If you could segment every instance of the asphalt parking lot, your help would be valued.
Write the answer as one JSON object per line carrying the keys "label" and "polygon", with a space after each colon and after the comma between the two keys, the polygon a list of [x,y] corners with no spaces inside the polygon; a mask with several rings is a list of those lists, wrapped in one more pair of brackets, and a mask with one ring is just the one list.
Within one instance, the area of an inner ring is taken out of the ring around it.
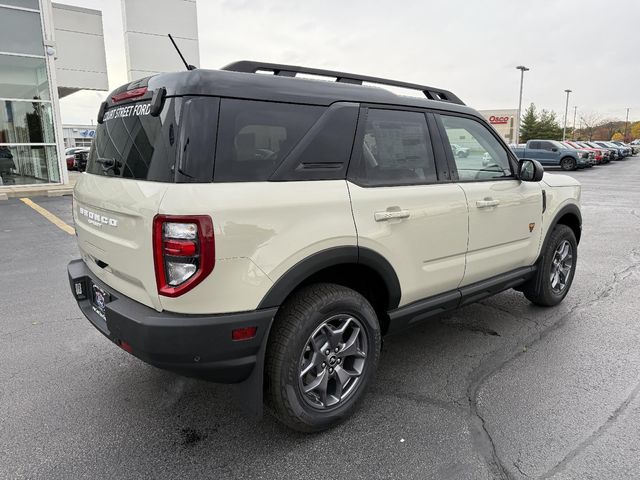
{"label": "asphalt parking lot", "polygon": [[[583,231],[576,278],[565,302],[551,310],[532,306],[516,291],[509,291],[386,340],[379,373],[358,413],[347,423],[319,435],[301,435],[288,430],[269,417],[259,421],[244,418],[229,387],[185,378],[150,367],[111,344],[82,317],[69,292],[65,265],[77,256],[74,237],[16,198],[0,203],[0,479],[141,478],[280,479],[284,478],[547,479],[640,479],[640,294],[640,156],[571,174],[583,183]],[[72,226],[70,197],[31,199]]]}

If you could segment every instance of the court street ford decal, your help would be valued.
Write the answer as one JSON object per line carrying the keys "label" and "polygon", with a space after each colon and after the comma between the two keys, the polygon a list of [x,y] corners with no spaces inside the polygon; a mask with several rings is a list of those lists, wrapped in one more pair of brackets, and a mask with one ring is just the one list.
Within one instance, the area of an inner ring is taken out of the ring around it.
{"label": "court street ford decal", "polygon": [[149,103],[145,104],[137,104],[125,106],[114,108],[109,110],[104,114],[103,121],[106,121],[117,118],[123,118],[135,116],[148,115],[150,112],[151,105]]}

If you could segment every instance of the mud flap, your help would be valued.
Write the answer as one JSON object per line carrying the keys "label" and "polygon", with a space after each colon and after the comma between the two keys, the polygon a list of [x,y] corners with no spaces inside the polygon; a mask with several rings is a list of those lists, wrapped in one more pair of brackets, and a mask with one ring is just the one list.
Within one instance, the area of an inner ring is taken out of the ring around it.
{"label": "mud flap", "polygon": [[256,419],[262,418],[264,407],[263,403],[264,399],[264,368],[266,353],[271,327],[273,323],[272,321],[265,335],[259,350],[256,356],[256,362],[253,370],[249,377],[242,382],[232,385],[233,392],[237,399],[237,403],[240,407],[243,413],[249,417]]}

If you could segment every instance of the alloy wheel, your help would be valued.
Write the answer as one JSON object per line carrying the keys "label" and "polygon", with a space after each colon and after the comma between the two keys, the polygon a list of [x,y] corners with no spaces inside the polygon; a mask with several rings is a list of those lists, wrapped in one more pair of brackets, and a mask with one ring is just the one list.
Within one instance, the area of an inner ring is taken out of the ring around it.
{"label": "alloy wheel", "polygon": [[367,336],[362,324],[355,316],[348,314],[338,314],[329,318],[314,330],[306,342],[300,359],[298,372],[299,386],[303,398],[307,404],[317,409],[326,409],[335,407],[342,403],[354,393],[359,384],[365,368],[368,350]]}
{"label": "alloy wheel", "polygon": [[570,242],[568,240],[564,240],[559,244],[554,253],[551,266],[550,277],[551,287],[554,293],[558,294],[564,291],[570,278],[573,264],[573,249]]}

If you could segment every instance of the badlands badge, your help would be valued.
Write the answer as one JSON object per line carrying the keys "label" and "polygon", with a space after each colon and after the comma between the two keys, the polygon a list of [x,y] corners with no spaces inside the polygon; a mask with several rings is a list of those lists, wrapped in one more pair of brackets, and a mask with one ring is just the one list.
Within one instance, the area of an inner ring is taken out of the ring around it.
{"label": "badlands badge", "polygon": [[528,225],[530,233],[533,231],[535,227],[535,223],[529,223],[529,225]]}

